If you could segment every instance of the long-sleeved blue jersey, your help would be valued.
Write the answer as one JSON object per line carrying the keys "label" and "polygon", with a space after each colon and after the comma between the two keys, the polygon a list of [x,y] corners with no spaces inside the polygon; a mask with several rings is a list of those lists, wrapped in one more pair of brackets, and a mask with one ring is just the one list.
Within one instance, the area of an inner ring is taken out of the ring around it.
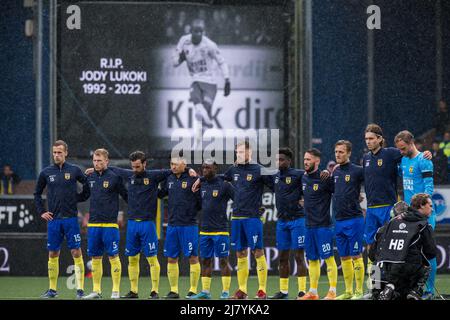
{"label": "long-sleeved blue jersey", "polygon": [[299,202],[303,196],[302,187],[302,178],[305,171],[299,169],[289,168],[286,170],[281,170],[273,176],[274,180],[274,188],[276,200],[277,216],[279,220],[293,220],[304,216],[304,210]]}
{"label": "long-sleeved blue jersey", "polygon": [[201,232],[228,232],[228,221],[226,212],[228,201],[234,198],[234,187],[229,182],[217,177],[215,177],[210,180],[204,179],[200,187],[202,212],[201,223]]}
{"label": "long-sleeved blue jersey", "polygon": [[233,199],[233,217],[246,218],[261,216],[260,209],[262,206],[262,197],[264,186],[265,185],[273,189],[273,177],[270,175],[262,175],[262,170],[264,167],[258,164],[252,163],[233,165],[225,172],[224,177],[227,181],[231,181],[235,190],[235,195]]}
{"label": "long-sleeved blue jersey", "polygon": [[117,219],[119,208],[119,195],[126,201],[128,201],[128,193],[124,185],[123,179],[107,167],[102,173],[95,171],[87,177],[91,193],[89,215],[89,223],[117,223]]}
{"label": "long-sleeved blue jersey", "polygon": [[321,181],[319,169],[313,173],[303,175],[302,180],[302,186],[304,199],[305,221],[307,227],[328,227],[332,224],[331,220],[330,209],[332,194],[334,191],[334,185],[333,178],[331,177]]}
{"label": "long-sleeved blue jersey", "polygon": [[[90,193],[86,177],[79,167],[66,162],[60,167],[55,164],[49,166],[42,170],[39,176],[35,189],[34,196],[36,209],[39,214],[46,212],[42,195],[43,191],[47,186],[47,193],[48,211],[52,213],[54,219],[76,217],[78,212],[77,207],[77,202],[82,202],[88,200]],[[83,189],[81,193],[77,193],[77,181],[83,184]]]}
{"label": "long-sleeved blue jersey", "polygon": [[374,155],[371,151],[363,156],[364,180],[365,191],[367,198],[367,206],[370,207],[385,205],[393,205],[397,200],[397,187],[398,165],[400,162],[402,157],[400,151],[396,148],[389,147],[387,148],[382,148]]}
{"label": "long-sleeved blue jersey", "polygon": [[423,153],[421,152],[415,157],[411,159],[407,157],[403,157],[401,161],[399,173],[403,176],[403,181],[404,199],[406,203],[410,204],[412,196],[418,193],[426,193],[432,196],[434,190],[433,173],[433,164],[431,160],[428,160],[423,157]]}
{"label": "long-sleeved blue jersey", "polygon": [[361,186],[364,180],[363,167],[350,163],[339,165],[333,172],[334,183],[333,204],[333,208],[336,213],[335,219],[339,221],[363,216],[362,210],[360,206],[359,198],[360,194]]}
{"label": "long-sleeved blue jersey", "polygon": [[157,193],[160,198],[168,195],[168,224],[171,226],[188,226],[197,225],[197,215],[201,205],[200,192],[192,192],[192,186],[197,178],[195,177],[190,177],[187,170],[178,177],[174,174],[169,175],[165,181],[161,185],[161,190]]}
{"label": "long-sleeved blue jersey", "polygon": [[138,175],[134,174],[132,170],[115,167],[109,167],[114,173],[118,174],[128,182],[128,219],[149,220],[155,220],[157,208],[158,188],[159,183],[166,179],[173,172],[169,169],[155,170],[146,170],[141,174]]}

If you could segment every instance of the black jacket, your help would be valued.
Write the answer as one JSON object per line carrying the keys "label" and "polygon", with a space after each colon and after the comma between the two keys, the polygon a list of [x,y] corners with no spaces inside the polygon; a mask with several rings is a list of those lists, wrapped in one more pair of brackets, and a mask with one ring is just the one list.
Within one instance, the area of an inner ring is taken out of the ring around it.
{"label": "black jacket", "polygon": [[433,259],[436,255],[436,246],[431,225],[428,225],[427,218],[417,211],[409,207],[408,210],[400,215],[394,218],[378,230],[375,238],[375,242],[371,247],[369,251],[369,257],[372,261],[381,262],[421,264],[428,264],[427,260]]}

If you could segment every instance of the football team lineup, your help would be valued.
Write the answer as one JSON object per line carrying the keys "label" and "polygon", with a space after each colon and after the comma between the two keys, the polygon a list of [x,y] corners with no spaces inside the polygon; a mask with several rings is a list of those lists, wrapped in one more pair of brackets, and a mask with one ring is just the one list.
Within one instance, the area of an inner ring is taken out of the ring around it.
{"label": "football team lineup", "polygon": [[[403,130],[395,136],[395,147],[385,148],[382,128],[375,124],[368,124],[364,136],[369,151],[363,158],[361,167],[350,162],[352,142],[339,139],[335,145],[336,167],[320,171],[321,153],[316,147],[306,151],[303,158],[304,170],[292,168],[293,151],[288,148],[278,148],[276,159],[278,171],[272,175],[263,174],[263,167],[253,161],[251,143],[247,140],[238,141],[235,148],[236,160],[223,174],[218,174],[218,166],[214,159],[203,159],[200,176],[188,166],[183,155],[171,156],[170,169],[146,170],[147,156],[141,151],[133,151],[129,157],[131,169],[109,166],[109,152],[102,147],[93,152],[93,167],[83,172],[77,166],[67,163],[68,145],[60,139],[52,147],[54,164],[42,170],[36,185],[35,202],[42,219],[48,220],[49,288],[41,298],[54,298],[58,296],[57,285],[61,244],[65,237],[75,263],[77,299],[102,299],[103,254],[108,254],[111,270],[111,298],[137,299],[141,254],[148,262],[152,287],[150,299],[159,299],[160,269],[155,221],[156,199],[168,197],[168,224],[164,241],[164,255],[167,259],[167,276],[170,291],[163,298],[179,300],[179,260],[182,255],[189,261],[190,278],[186,299],[212,299],[211,290],[213,259],[219,258],[222,287],[220,299],[248,299],[249,249],[255,258],[258,284],[255,299],[289,299],[290,257],[292,251],[297,267],[297,300],[319,300],[320,263],[325,260],[329,288],[323,300],[400,299],[429,299],[435,296],[436,245],[432,235],[435,222],[430,195],[433,191],[433,169],[430,152],[421,153],[417,150],[412,133]],[[264,250],[261,202],[264,185],[275,192],[278,217],[276,232],[276,244],[279,251],[279,291],[271,296],[267,295],[268,269]],[[81,239],[76,213],[76,203],[89,200],[90,206],[87,222],[87,253],[92,259],[92,293],[85,295],[84,290],[84,262],[80,247]],[[122,269],[118,246],[120,239],[117,221],[119,195],[129,204],[125,254],[128,259],[129,293],[120,296]],[[229,261],[230,249],[236,252],[238,289],[230,293],[232,273]],[[345,290],[337,295],[338,271],[334,251],[335,243],[340,258]],[[403,181],[403,202],[398,202],[396,180],[399,174]],[[362,211],[360,192],[364,183],[368,210]],[[40,197],[45,187],[48,191],[48,210]],[[227,204],[232,199],[231,222],[226,215]],[[74,187],[78,182],[84,186],[79,194]],[[364,246],[367,250],[367,265],[362,258]],[[369,277],[365,294],[364,281],[366,271]],[[329,209],[333,201],[334,220]],[[196,220],[200,209],[202,213],[200,223]],[[202,289],[197,291],[200,278]]]}
{"label": "football team lineup", "polygon": [[[174,318],[208,318],[291,314],[283,308],[287,304],[299,309],[313,301],[347,301],[338,305],[365,301],[447,300],[450,292],[450,110],[446,103],[450,79],[445,57],[450,54],[449,33],[450,2],[413,0],[372,4],[367,1],[262,0],[230,1],[215,0],[163,1],[98,1],[26,0],[19,4],[0,4],[6,13],[7,36],[0,34],[2,50],[13,49],[2,62],[7,80],[0,103],[5,110],[4,140],[0,158],[5,162],[0,178],[0,300],[39,300],[38,305],[59,304],[58,300],[98,301],[115,305],[140,303],[174,313]],[[18,21],[24,24],[25,34],[17,32]],[[10,65],[18,69],[12,75]]]}

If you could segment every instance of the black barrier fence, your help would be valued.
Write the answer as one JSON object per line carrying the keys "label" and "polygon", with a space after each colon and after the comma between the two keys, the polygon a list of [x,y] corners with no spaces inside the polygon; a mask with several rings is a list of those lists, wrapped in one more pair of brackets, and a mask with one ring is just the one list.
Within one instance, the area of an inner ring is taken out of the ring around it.
{"label": "black barrier fence", "polygon": [[[0,275],[21,276],[47,276],[47,252],[46,248],[47,230],[46,222],[41,219],[35,209],[32,196],[8,196],[0,198]],[[263,196],[263,206],[265,207],[264,242],[269,274],[274,275],[278,274],[279,251],[276,247],[276,211],[273,193],[267,191]],[[445,224],[437,227],[436,236],[438,251],[437,263],[438,267],[438,273],[450,273],[450,236]],[[60,276],[73,273],[73,261],[65,243],[62,246],[60,262]],[[163,255],[163,251],[166,227],[162,227],[162,231],[158,254],[161,266],[161,272],[165,276],[167,260]],[[125,218],[125,226],[121,228],[120,257],[124,266],[128,264],[125,254],[126,224]],[[86,228],[81,228],[82,250],[88,272],[87,241]],[[189,268],[187,259],[181,259],[180,266],[180,275],[189,275]],[[149,268],[146,260],[141,257],[141,265],[142,275],[148,274]],[[256,261],[251,257],[250,262],[250,274],[256,274]],[[230,264],[236,271],[236,258],[234,252],[230,253]],[[291,255],[291,273],[295,275],[297,268],[293,258]],[[88,212],[88,202],[79,205],[80,212]],[[104,262],[104,274],[109,275],[109,264],[105,257]],[[126,212],[126,204],[121,200],[120,205],[121,212]],[[161,224],[165,226],[163,217],[167,215],[166,209],[162,208],[162,215]],[[219,264],[217,258],[214,265],[214,270],[219,272]],[[339,257],[335,248],[336,261],[340,266]],[[325,265],[322,264],[323,274],[325,274]]]}
{"label": "black barrier fence", "polygon": [[[47,276],[47,263],[46,234],[36,235],[37,234],[23,235],[20,237],[2,234],[0,237],[0,275],[7,276]],[[440,236],[437,234],[436,238],[438,250],[437,262],[438,268],[438,273],[450,273],[450,238],[447,236]],[[279,252],[275,245],[275,239],[272,235],[265,237],[265,253],[268,264],[268,270],[270,275],[278,275]],[[60,276],[69,275],[73,273],[73,261],[69,251],[63,243],[60,260]],[[161,240],[158,254],[161,267],[161,274],[165,276],[166,272],[167,259],[163,255],[162,250],[165,243]],[[125,232],[121,231],[120,256],[123,266],[128,264],[127,259],[124,254],[125,248]],[[189,268],[187,259],[180,259],[180,275],[189,275]],[[149,275],[149,268],[146,260],[141,256],[141,276]],[[82,250],[87,267],[89,259],[86,254],[87,242],[85,236],[82,240]],[[256,263],[253,257],[250,260],[250,274],[256,274]],[[230,255],[230,263],[234,270],[236,270],[236,259],[233,251]],[[104,259],[104,274],[109,276],[109,263],[106,257]],[[291,255],[291,274],[296,274],[296,264]],[[216,259],[214,266],[217,276],[219,273],[219,263]],[[335,255],[338,266],[340,267],[339,257],[335,248]],[[326,274],[325,265],[322,264],[322,274]],[[126,275],[125,267],[122,275]],[[89,272],[89,266],[85,269]]]}

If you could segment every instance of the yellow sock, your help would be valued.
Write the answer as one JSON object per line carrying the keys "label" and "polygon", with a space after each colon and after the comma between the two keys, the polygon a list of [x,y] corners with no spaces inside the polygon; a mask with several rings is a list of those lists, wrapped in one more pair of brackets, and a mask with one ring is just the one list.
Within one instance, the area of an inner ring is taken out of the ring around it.
{"label": "yellow sock", "polygon": [[248,258],[246,257],[244,258],[238,258],[237,268],[238,266],[237,273],[239,289],[245,293],[247,293],[247,282],[249,275],[248,262]]}
{"label": "yellow sock", "polygon": [[150,268],[151,279],[152,283],[152,287],[151,291],[155,291],[157,294],[159,291],[160,269],[160,265],[157,256],[152,256],[147,258]]}
{"label": "yellow sock", "polygon": [[267,264],[266,259],[264,255],[260,256],[262,257],[256,258],[257,268],[258,281],[259,285],[259,290],[264,290],[262,291],[266,292],[266,288],[268,272]]}
{"label": "yellow sock", "polygon": [[120,258],[118,256],[111,259],[110,258],[111,270],[111,275],[113,284],[112,291],[114,292],[118,292],[120,291],[121,271],[122,271]]}
{"label": "yellow sock", "polygon": [[133,293],[138,293],[138,285],[140,270],[139,259],[140,261],[140,254],[136,254],[138,255],[128,257],[129,262],[128,267],[128,272],[130,283],[130,291],[135,292]]}
{"label": "yellow sock", "polygon": [[346,293],[353,294],[353,279],[354,271],[352,259],[348,259],[346,260],[341,260],[341,263],[344,280]]}
{"label": "yellow sock", "polygon": [[319,279],[320,275],[320,260],[310,260],[309,263],[309,267],[310,287],[310,291],[314,291],[314,289],[317,293]]}
{"label": "yellow sock", "polygon": [[327,274],[329,281],[330,289],[332,290],[333,288],[336,289],[337,283],[337,266],[333,255],[325,260],[327,267]]}
{"label": "yellow sock", "polygon": [[57,288],[57,282],[59,274],[59,257],[55,257],[53,258],[49,258],[48,263],[48,271],[49,285],[49,289],[55,290],[56,292]]}
{"label": "yellow sock", "polygon": [[169,282],[171,289],[172,292],[178,293],[178,284],[179,272],[179,268],[178,263],[168,263],[167,270],[167,274]]}
{"label": "yellow sock", "polygon": [[202,290],[206,292],[210,292],[211,286],[211,277],[203,277],[201,278],[202,280]]}
{"label": "yellow sock", "polygon": [[288,293],[289,283],[289,278],[280,278],[279,283],[280,281],[280,292],[284,293]]}
{"label": "yellow sock", "polygon": [[222,283],[223,291],[225,292],[229,292],[231,284],[231,276],[222,276]]}
{"label": "yellow sock", "polygon": [[93,291],[99,293],[101,293],[101,283],[103,272],[103,263],[102,259],[92,259],[92,271],[93,287]]}
{"label": "yellow sock", "polygon": [[83,258],[81,255],[80,257],[76,258],[74,256],[75,274],[77,285],[77,289],[85,290],[84,289],[84,288],[85,268]]}
{"label": "yellow sock", "polygon": [[198,282],[200,278],[201,270],[200,263],[196,262],[198,263],[192,264],[190,264],[190,289],[189,291],[196,293],[197,291]]}
{"label": "yellow sock", "polygon": [[299,276],[298,279],[298,291],[301,292],[305,292],[306,294],[306,276]]}
{"label": "yellow sock", "polygon": [[363,257],[353,260],[354,265],[354,269],[356,286],[356,290],[355,290],[358,294],[362,294],[363,292],[364,274],[365,276],[364,264]]}
{"label": "yellow sock", "polygon": [[367,272],[368,276],[367,283],[367,287],[370,291],[372,288],[372,283],[370,275],[371,275],[372,269],[372,265],[373,265],[372,261],[368,258],[367,263]]}

